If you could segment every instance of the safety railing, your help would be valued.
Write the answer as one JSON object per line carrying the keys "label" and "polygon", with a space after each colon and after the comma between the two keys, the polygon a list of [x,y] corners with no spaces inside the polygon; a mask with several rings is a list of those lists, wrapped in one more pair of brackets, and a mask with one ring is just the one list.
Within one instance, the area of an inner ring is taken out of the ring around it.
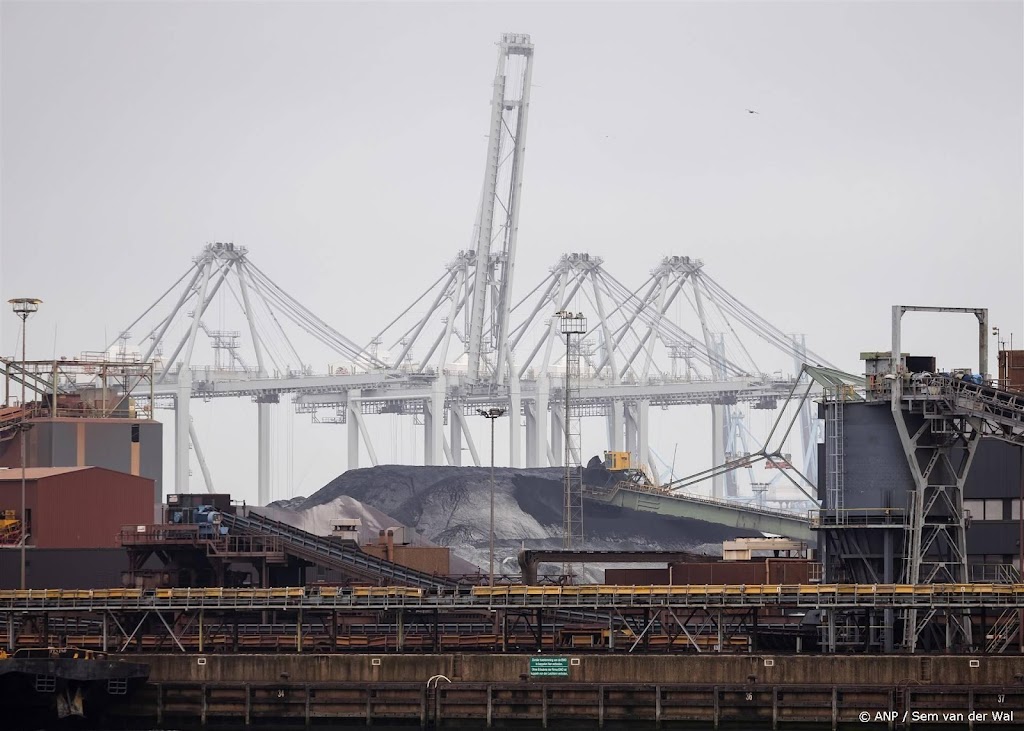
{"label": "safety railing", "polygon": [[364,553],[357,548],[323,537],[317,536],[285,523],[267,518],[254,513],[246,516],[223,514],[223,523],[234,533],[270,534],[280,537],[283,542],[285,550],[315,563],[330,564],[377,580],[393,581],[414,586],[433,588],[454,586],[455,582],[450,579],[425,573]]}
{"label": "safety railing", "polygon": [[[197,545],[203,537],[199,525],[191,524],[154,524],[150,525],[124,526],[116,538],[120,546],[158,545]],[[205,538],[213,538],[212,533]]]}
{"label": "safety railing", "polygon": [[839,608],[879,607],[929,608],[1024,607],[1024,584],[845,585],[827,584],[793,585],[567,586],[515,586],[429,591],[413,587],[365,587],[319,591],[302,588],[223,588],[73,590],[0,590],[0,611],[41,611],[123,609],[146,611],[207,609],[234,610],[273,609],[347,610],[412,609],[470,610],[520,607],[547,608],[554,610],[616,608],[674,607],[740,609],[748,607]]}
{"label": "safety railing", "polygon": [[808,512],[807,517],[812,527],[857,527],[890,526],[896,527],[905,525],[907,520],[907,511],[901,508],[849,508],[840,510],[828,509],[813,509]]}
{"label": "safety railing", "polygon": [[603,490],[590,487],[586,488],[587,493],[609,500],[617,491],[628,491],[649,494],[656,497],[679,501],[696,503],[738,511],[748,512],[754,514],[785,518],[802,523],[805,519],[802,514],[790,511],[773,509],[739,502],[719,499],[703,496],[681,491],[671,491],[661,487],[640,485],[624,481],[615,484],[611,488]]}
{"label": "safety railing", "polygon": [[977,583],[1016,584],[1020,582],[1020,572],[1017,567],[1011,564],[970,564],[969,569],[970,581]]}

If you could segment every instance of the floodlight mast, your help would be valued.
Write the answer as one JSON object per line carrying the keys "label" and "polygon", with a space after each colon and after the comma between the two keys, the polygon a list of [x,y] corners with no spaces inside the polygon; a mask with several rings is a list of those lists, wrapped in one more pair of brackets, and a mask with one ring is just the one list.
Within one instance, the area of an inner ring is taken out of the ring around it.
{"label": "floodlight mast", "polygon": [[[560,320],[560,331],[566,338],[566,352],[564,394],[564,489],[563,516],[563,549],[570,550],[583,548],[583,497],[580,416],[578,410],[574,412],[574,397],[579,388],[580,370],[580,339],[587,331],[587,321],[583,314],[560,310],[555,316]],[[563,566],[563,575],[571,576],[571,563]]]}

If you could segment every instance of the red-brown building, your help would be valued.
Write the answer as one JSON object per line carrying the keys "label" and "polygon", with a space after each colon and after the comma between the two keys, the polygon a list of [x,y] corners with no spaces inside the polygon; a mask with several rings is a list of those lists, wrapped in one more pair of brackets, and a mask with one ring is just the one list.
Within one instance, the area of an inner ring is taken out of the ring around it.
{"label": "red-brown building", "polygon": [[[39,467],[26,469],[26,514],[24,518],[29,535],[27,546],[41,548],[118,548],[116,539],[123,525],[153,523],[155,480],[98,467],[79,467]],[[21,493],[22,470],[18,468],[0,469],[0,510],[14,510],[17,517],[22,518]]]}

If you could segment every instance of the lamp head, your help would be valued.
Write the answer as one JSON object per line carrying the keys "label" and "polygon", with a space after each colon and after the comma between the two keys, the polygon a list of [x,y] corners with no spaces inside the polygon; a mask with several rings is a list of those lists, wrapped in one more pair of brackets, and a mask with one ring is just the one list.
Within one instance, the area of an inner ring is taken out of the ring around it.
{"label": "lamp head", "polygon": [[14,313],[24,319],[29,315],[36,312],[42,300],[35,298],[16,298],[8,300]]}

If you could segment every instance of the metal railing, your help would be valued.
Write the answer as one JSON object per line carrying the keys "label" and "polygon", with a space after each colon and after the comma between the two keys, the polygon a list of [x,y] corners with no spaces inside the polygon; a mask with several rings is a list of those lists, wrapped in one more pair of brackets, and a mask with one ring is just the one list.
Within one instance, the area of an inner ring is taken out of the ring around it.
{"label": "metal railing", "polygon": [[454,586],[455,582],[445,577],[436,576],[405,567],[390,561],[367,554],[355,547],[324,537],[317,536],[285,523],[253,513],[245,517],[223,513],[223,524],[236,535],[240,533],[260,535],[270,534],[281,539],[285,551],[317,564],[334,567],[346,572],[368,577],[375,580],[393,581],[410,586],[430,588],[441,588]]}
{"label": "metal railing", "polygon": [[559,609],[697,608],[736,609],[753,607],[830,608],[843,609],[866,608],[1024,608],[1024,584],[928,584],[924,585],[880,584],[805,584],[795,585],[557,586],[512,586],[428,591],[412,587],[367,587],[347,589],[309,590],[303,587],[260,589],[210,588],[206,589],[38,590],[0,590],[0,611],[31,612],[118,610],[148,611],[206,609],[230,610],[291,609],[356,612],[391,609],[463,611],[525,607]]}
{"label": "metal railing", "polygon": [[807,516],[811,526],[816,528],[841,526],[852,527],[891,526],[897,527],[906,525],[907,519],[907,510],[900,508],[850,508],[841,510],[819,509],[813,509],[809,511]]}
{"label": "metal railing", "polygon": [[791,519],[800,522],[804,522],[804,516],[797,512],[763,507],[757,505],[708,497],[681,491],[672,491],[652,485],[641,485],[622,480],[607,489],[594,488],[589,485],[586,489],[586,493],[599,499],[610,499],[617,491],[628,491],[642,493],[663,498],[697,503],[755,514]]}
{"label": "metal railing", "polygon": [[1009,584],[1016,584],[1020,583],[1020,571],[1013,564],[969,564],[970,581],[980,583]]}

